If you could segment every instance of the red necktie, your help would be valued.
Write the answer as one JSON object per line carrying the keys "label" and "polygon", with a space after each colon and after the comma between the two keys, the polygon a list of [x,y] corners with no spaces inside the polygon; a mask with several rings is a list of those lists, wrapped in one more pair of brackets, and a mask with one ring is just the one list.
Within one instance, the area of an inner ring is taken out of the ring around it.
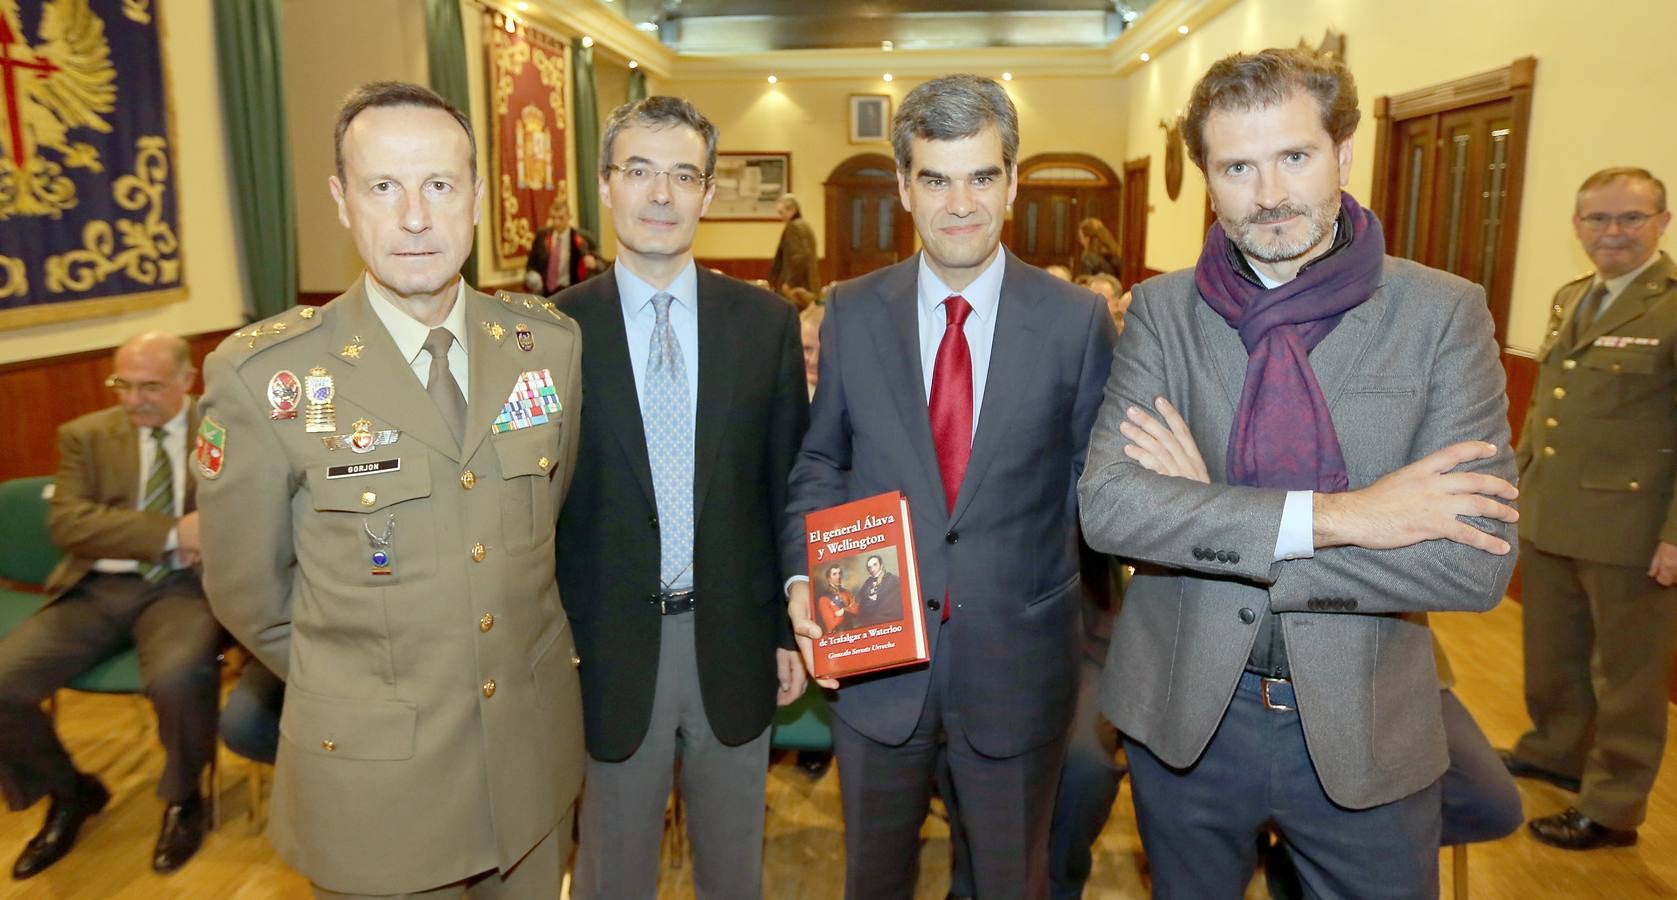
{"label": "red necktie", "polygon": [[545,274],[546,280],[544,293],[550,293],[557,290],[560,272],[560,256],[559,251],[561,235],[556,231],[550,233],[549,241],[550,247],[547,269]]}
{"label": "red necktie", "polygon": [[[947,325],[935,360],[929,409],[932,432],[949,511],[953,511],[970,457],[973,422],[973,376],[970,349],[964,333],[964,323],[973,308],[960,295],[951,295],[944,303]],[[950,604],[946,593],[941,617],[946,622],[950,614]]]}

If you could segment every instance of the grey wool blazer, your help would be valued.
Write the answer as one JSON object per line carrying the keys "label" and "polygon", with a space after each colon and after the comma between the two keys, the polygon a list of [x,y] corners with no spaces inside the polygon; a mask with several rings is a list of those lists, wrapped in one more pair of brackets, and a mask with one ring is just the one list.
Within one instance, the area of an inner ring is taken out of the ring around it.
{"label": "grey wool blazer", "polygon": [[[1114,630],[1103,688],[1103,709],[1119,729],[1173,767],[1188,767],[1202,754],[1230,702],[1265,609],[1275,612],[1284,631],[1309,756],[1330,799],[1346,808],[1366,808],[1406,796],[1436,780],[1448,766],[1427,612],[1453,610],[1486,611],[1502,598],[1515,561],[1440,539],[1385,552],[1344,546],[1318,550],[1312,558],[1273,561],[1286,491],[1224,484],[1228,441],[1249,358],[1238,334],[1201,299],[1189,269],[1139,284],[1114,358],[1079,489],[1083,529],[1090,547],[1139,563]],[[1502,450],[1463,468],[1515,480],[1502,371],[1483,290],[1470,281],[1389,256],[1375,294],[1350,312],[1309,356],[1333,416],[1353,491],[1450,443],[1478,438]],[[1207,463],[1212,484],[1154,474],[1127,458],[1119,425],[1130,405],[1149,409],[1160,395],[1181,410]],[[1515,544],[1514,525],[1477,519],[1475,524]]]}

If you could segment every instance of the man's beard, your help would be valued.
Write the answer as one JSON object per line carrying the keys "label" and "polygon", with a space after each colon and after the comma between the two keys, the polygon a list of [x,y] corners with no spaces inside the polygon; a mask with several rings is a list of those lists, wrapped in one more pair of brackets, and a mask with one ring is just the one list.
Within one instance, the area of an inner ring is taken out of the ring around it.
{"label": "man's beard", "polygon": [[[1225,219],[1222,223],[1226,231],[1243,253],[1252,258],[1268,263],[1278,263],[1298,258],[1317,246],[1328,233],[1338,215],[1340,199],[1336,194],[1314,207],[1290,203],[1271,209],[1261,209],[1243,219],[1232,228]],[[1295,216],[1306,216],[1309,226],[1304,237],[1290,240],[1266,229],[1275,222],[1285,220]]]}

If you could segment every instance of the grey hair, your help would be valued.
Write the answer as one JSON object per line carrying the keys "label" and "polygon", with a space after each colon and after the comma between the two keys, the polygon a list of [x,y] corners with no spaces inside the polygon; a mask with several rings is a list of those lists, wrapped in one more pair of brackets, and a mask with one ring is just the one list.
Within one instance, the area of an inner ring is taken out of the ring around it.
{"label": "grey hair", "polygon": [[1577,192],[1579,200],[1584,192],[1599,188],[1622,179],[1640,181],[1649,184],[1655,192],[1656,213],[1664,213],[1667,208],[1667,197],[1665,184],[1648,170],[1640,167],[1613,167],[1598,171],[1589,176],[1580,186]]}
{"label": "grey hair", "polygon": [[995,127],[1001,137],[1004,167],[1011,171],[1017,160],[1019,128],[1016,108],[1001,86],[993,80],[972,74],[958,74],[941,77],[917,86],[906,96],[893,119],[891,140],[898,170],[906,174],[912,170],[911,143],[917,137],[925,140],[948,141],[975,136],[987,127]]}
{"label": "grey hair", "polygon": [[715,125],[684,98],[659,95],[624,104],[614,109],[608,118],[602,136],[599,163],[601,177],[606,177],[613,159],[612,150],[618,134],[630,127],[643,127],[656,129],[677,126],[685,126],[693,129],[704,139],[706,150],[704,175],[708,177],[715,173],[719,132]]}

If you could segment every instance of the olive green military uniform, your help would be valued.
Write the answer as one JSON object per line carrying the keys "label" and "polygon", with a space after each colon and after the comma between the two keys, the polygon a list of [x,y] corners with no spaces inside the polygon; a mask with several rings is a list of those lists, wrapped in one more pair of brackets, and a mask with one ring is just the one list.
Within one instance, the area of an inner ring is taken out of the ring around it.
{"label": "olive green military uniform", "polygon": [[1647,574],[1658,541],[1677,543],[1677,511],[1672,491],[1677,474],[1677,265],[1664,253],[1608,303],[1594,324],[1575,324],[1575,310],[1593,286],[1593,276],[1567,284],[1556,294],[1546,340],[1537,357],[1538,377],[1516,454],[1520,472],[1520,523],[1527,706],[1535,726],[1514,748],[1518,759],[1583,781],[1577,809],[1607,827],[1628,830],[1640,825],[1664,749],[1676,590],[1662,588]]}
{"label": "olive green military uniform", "polygon": [[559,860],[568,852],[571,816],[583,770],[582,720],[573,641],[555,581],[554,525],[574,466],[580,405],[580,333],[574,322],[534,296],[464,291],[467,423],[460,443],[370,304],[364,280],[322,308],[295,308],[231,336],[205,361],[206,393],[196,452],[206,585],[213,610],[240,641],[287,682],[268,835],[282,857],[321,889],[352,894],[414,893],[513,868],[557,828]]}

